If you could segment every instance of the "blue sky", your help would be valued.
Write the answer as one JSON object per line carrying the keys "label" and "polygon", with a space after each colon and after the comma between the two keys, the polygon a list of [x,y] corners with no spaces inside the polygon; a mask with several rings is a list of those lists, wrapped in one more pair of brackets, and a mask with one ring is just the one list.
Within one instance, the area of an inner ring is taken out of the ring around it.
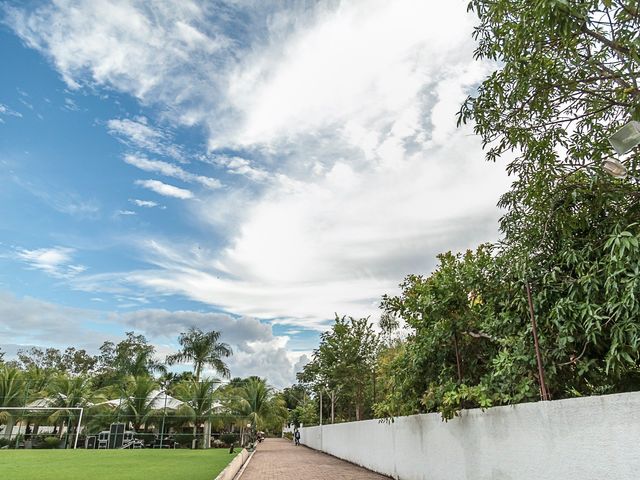
{"label": "blue sky", "polygon": [[94,349],[105,339],[116,339],[131,328],[147,335],[163,354],[174,351],[178,334],[190,326],[220,330],[237,351],[230,364],[233,375],[261,374],[280,387],[291,381],[336,313],[377,318],[380,295],[393,292],[406,273],[428,273],[438,252],[472,247],[497,237],[497,199],[508,183],[501,166],[485,164],[479,142],[468,127],[456,129],[454,116],[462,100],[493,68],[472,60],[472,17],[467,14],[464,1],[380,1],[274,2],[231,0],[226,2],[105,0],[88,1],[0,1],[0,319],[0,346],[10,353],[24,345],[74,345]]}

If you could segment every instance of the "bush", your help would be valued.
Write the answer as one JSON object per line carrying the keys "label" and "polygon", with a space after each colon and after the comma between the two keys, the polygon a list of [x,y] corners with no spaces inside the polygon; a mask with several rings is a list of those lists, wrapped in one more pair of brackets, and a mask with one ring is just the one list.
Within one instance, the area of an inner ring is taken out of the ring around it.
{"label": "bush", "polygon": [[293,433],[291,432],[287,432],[283,433],[283,438],[285,438],[291,441],[293,440]]}
{"label": "bush", "polygon": [[191,448],[193,439],[195,438],[193,434],[187,433],[179,433],[174,435],[175,441],[179,444],[177,448]]}
{"label": "bush", "polygon": [[58,448],[61,442],[59,438],[55,436],[45,437],[42,444],[42,448],[47,449],[53,449]]}
{"label": "bush", "polygon": [[0,448],[6,447],[7,446],[11,443],[9,439],[5,438],[0,438]]}
{"label": "bush", "polygon": [[234,433],[225,433],[221,435],[220,436],[220,440],[227,446],[231,446],[232,443],[237,445],[239,441],[239,435]]}

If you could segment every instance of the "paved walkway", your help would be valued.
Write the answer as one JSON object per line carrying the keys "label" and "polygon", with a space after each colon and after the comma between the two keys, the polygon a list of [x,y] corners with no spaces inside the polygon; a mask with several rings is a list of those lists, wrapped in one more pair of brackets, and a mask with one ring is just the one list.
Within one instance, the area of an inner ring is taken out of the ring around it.
{"label": "paved walkway", "polygon": [[329,479],[350,480],[388,480],[388,478],[323,453],[318,452],[304,446],[294,446],[292,442],[285,439],[265,439],[258,447],[252,459],[240,480],[291,480],[295,479],[312,480],[325,480]]}

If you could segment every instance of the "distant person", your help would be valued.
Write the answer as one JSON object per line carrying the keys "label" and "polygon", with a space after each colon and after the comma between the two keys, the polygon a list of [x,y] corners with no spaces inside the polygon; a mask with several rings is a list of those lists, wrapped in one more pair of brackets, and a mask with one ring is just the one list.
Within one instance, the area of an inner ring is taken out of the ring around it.
{"label": "distant person", "polygon": [[294,435],[295,443],[296,446],[300,445],[300,437],[301,437],[299,429],[295,429]]}

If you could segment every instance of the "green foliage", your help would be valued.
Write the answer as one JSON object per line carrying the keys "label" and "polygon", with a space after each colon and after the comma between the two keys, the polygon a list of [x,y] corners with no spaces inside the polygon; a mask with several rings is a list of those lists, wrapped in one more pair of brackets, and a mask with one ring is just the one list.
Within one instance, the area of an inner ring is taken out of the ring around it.
{"label": "green foliage", "polygon": [[25,369],[32,369],[43,370],[49,372],[65,372],[71,374],[86,374],[93,371],[98,361],[97,357],[90,355],[83,349],[78,350],[73,347],[69,347],[63,352],[55,348],[48,348],[44,349],[37,347],[32,347],[26,350],[22,349],[17,351],[18,362],[21,367]]}
{"label": "green foliage", "polygon": [[[640,91],[636,82],[640,59],[638,2],[581,0],[569,2],[560,0],[472,0],[468,7],[480,18],[474,36],[478,43],[475,57],[495,63],[496,69],[465,102],[459,114],[459,122],[472,122],[476,133],[481,136],[488,161],[511,157],[506,169],[515,181],[498,203],[506,211],[499,224],[503,235],[498,245],[481,247],[474,253],[441,255],[439,267],[427,278],[413,275],[406,278],[400,296],[383,298],[383,333],[396,317],[404,320],[412,330],[405,343],[383,351],[377,361],[384,398],[376,406],[377,415],[388,416],[425,411],[439,411],[449,419],[461,408],[515,403],[537,399],[540,383],[533,346],[532,322],[524,286],[530,286],[546,383],[553,398],[630,390],[640,388],[639,361],[640,328],[637,321],[639,312],[640,212],[638,183],[607,177],[600,165],[613,153],[607,138],[624,123],[640,115]],[[636,150],[624,160],[631,175],[637,175],[638,157]]]}
{"label": "green foliage", "polygon": [[251,424],[251,428],[254,432],[258,430],[265,430],[276,431],[280,430],[288,415],[285,401],[272,387],[267,384],[266,380],[258,377],[253,376],[247,378],[237,386],[227,389],[225,393],[225,400],[229,409]]}
{"label": "green foliage", "polygon": [[[198,382],[194,379],[184,381],[176,385],[172,391],[176,398],[183,401],[184,403],[177,413],[180,416],[193,422],[193,429],[194,437],[198,432],[198,425],[205,422],[213,415],[216,408],[216,402],[214,396],[215,389],[220,383],[218,379],[207,378]],[[205,448],[204,442],[200,448]]]}
{"label": "green foliage", "polygon": [[154,401],[159,394],[158,383],[151,377],[144,375],[136,377],[130,375],[119,385],[118,394],[120,401],[118,408],[119,414],[122,415],[131,422],[135,431],[140,431],[143,423],[147,429],[154,421],[158,415],[154,408]]}
{"label": "green foliage", "polygon": [[196,328],[191,328],[187,331],[180,334],[179,340],[182,350],[176,354],[167,356],[166,360],[167,364],[172,365],[178,363],[192,362],[194,365],[194,374],[196,381],[199,381],[202,368],[206,365],[210,365],[227,379],[230,375],[229,369],[222,359],[231,356],[233,352],[231,348],[228,344],[219,342],[222,333],[215,331],[204,332]]}
{"label": "green foliage", "polygon": [[58,448],[59,444],[60,446],[61,440],[56,436],[52,436],[54,437],[48,437],[44,438],[42,444],[42,448],[47,449],[53,449]]}
{"label": "green foliage", "polygon": [[240,440],[240,436],[238,434],[232,433],[225,433],[221,435],[220,434],[220,439],[225,445],[225,446],[229,447],[233,444],[234,445],[238,445]]}
{"label": "green foliage", "polygon": [[99,374],[94,383],[99,387],[116,383],[129,376],[149,376],[155,373],[166,373],[165,367],[155,360],[155,347],[149,343],[144,335],[137,335],[133,332],[126,332],[126,338],[116,344],[110,341],[104,342],[100,348],[97,366]]}
{"label": "green foliage", "polygon": [[322,392],[337,399],[336,406],[341,407],[340,417],[359,420],[365,417],[367,408],[371,408],[369,389],[373,390],[375,379],[375,360],[380,340],[367,318],[340,317],[336,316],[332,329],[322,334],[319,348],[314,351],[312,360],[298,375],[299,381],[317,392]]}
{"label": "green foliage", "polygon": [[500,350],[500,345],[490,328],[495,308],[493,302],[497,290],[494,282],[498,281],[494,268],[494,260],[489,246],[482,246],[475,252],[468,251],[463,255],[443,254],[438,256],[440,264],[430,277],[411,275],[401,285],[401,295],[383,297],[382,307],[386,315],[402,318],[412,330],[404,345],[383,352],[378,359],[384,397],[375,407],[378,415],[389,417],[426,411],[440,411],[445,418],[451,418],[460,408],[475,407],[489,407],[499,400],[500,392],[491,389],[492,362]]}
{"label": "green foliage", "polygon": [[308,426],[317,425],[319,422],[319,408],[318,404],[315,400],[310,399],[299,403],[290,413],[289,420],[295,427],[299,427],[301,425]]}

